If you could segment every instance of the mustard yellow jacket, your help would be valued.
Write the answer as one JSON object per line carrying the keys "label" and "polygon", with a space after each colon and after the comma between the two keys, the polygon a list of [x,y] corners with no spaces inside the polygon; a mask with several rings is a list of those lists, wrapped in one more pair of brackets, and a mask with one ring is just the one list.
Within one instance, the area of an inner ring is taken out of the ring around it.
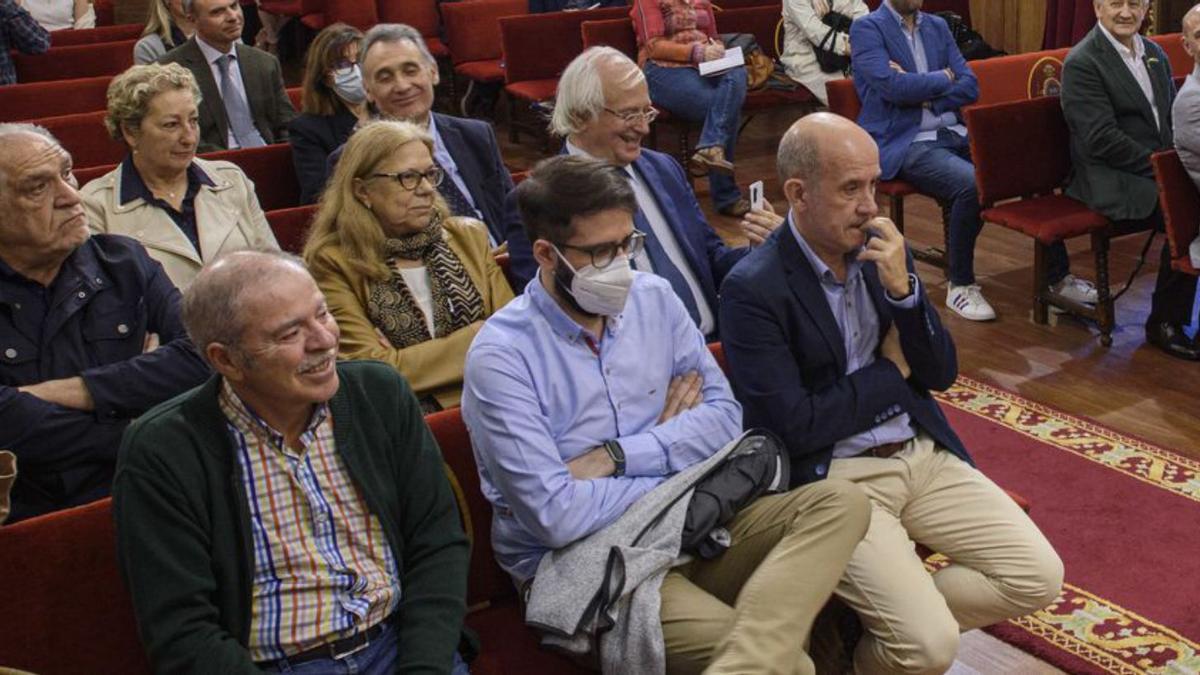
{"label": "mustard yellow jacket", "polygon": [[[418,397],[431,393],[444,408],[459,406],[460,395],[466,352],[483,322],[476,323],[444,336],[401,349],[384,347],[366,310],[370,280],[348,264],[346,255],[340,246],[335,245],[320,250],[309,269],[324,294],[341,332],[339,351],[343,359],[373,359],[389,363],[405,377]],[[483,300],[485,316],[490,316],[514,297],[512,290],[490,251],[485,225],[477,220],[454,217],[442,222],[449,247],[459,258]]]}

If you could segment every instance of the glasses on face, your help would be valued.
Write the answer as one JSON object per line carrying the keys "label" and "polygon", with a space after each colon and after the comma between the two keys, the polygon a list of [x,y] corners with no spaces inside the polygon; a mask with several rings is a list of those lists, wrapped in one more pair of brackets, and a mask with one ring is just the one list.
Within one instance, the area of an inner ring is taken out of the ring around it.
{"label": "glasses on face", "polygon": [[370,178],[387,178],[394,181],[407,191],[415,191],[419,185],[422,179],[427,180],[434,187],[440,186],[444,178],[444,170],[438,166],[433,166],[423,172],[411,170],[389,173],[376,173],[370,174]]}
{"label": "glasses on face", "polygon": [[647,108],[643,110],[627,111],[620,112],[604,107],[603,110],[613,115],[621,120],[626,126],[633,126],[639,123],[643,122],[648,125],[654,121],[660,114],[658,110],[652,107]]}
{"label": "glasses on face", "polygon": [[619,242],[613,243],[605,243],[592,246],[584,247],[567,244],[555,244],[562,249],[573,249],[590,255],[592,266],[597,269],[603,269],[610,265],[621,252],[629,256],[636,256],[644,247],[645,233],[635,229],[629,236]]}

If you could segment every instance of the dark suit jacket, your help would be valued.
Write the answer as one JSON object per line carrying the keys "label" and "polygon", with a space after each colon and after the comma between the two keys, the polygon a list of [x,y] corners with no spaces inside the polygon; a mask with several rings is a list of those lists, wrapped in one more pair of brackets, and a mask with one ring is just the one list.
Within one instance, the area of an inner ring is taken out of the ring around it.
{"label": "dark suit jacket", "polygon": [[[286,93],[278,59],[271,54],[240,43],[234,47],[255,126],[268,144],[287,140],[287,126],[296,113]],[[178,63],[189,69],[196,79],[203,99],[199,105],[200,141],[198,152],[206,152],[227,149],[228,135],[228,119],[211,68],[193,37],[180,46],[168,52],[159,59],[159,63]]]}
{"label": "dark suit jacket", "polygon": [[1064,64],[1061,100],[1065,119],[1069,129],[1073,169],[1066,193],[1115,221],[1147,218],[1157,206],[1157,190],[1149,159],[1153,152],[1172,147],[1172,109],[1175,93],[1169,61],[1161,47],[1149,40],[1143,40],[1161,126],[1157,126],[1150,106],[1137,82],[1100,28],[1096,27],[1069,52]]}
{"label": "dark suit jacket", "polygon": [[789,220],[732,270],[722,287],[720,318],[722,342],[735,395],[743,407],[745,428],[768,427],[783,439],[792,459],[792,486],[826,478],[834,444],[905,412],[940,445],[969,463],[971,459],[929,392],[948,388],[957,377],[956,349],[922,287],[914,309],[896,309],[886,300],[875,263],[866,263],[862,269],[879,320],[881,337],[894,325],[899,329],[902,349],[913,373],[906,382],[893,362],[880,358],[851,374],[846,374],[847,357],[842,336],[816,275],[793,235]]}
{"label": "dark suit jacket", "polygon": [[328,177],[327,162],[331,153],[344,144],[354,130],[358,120],[353,113],[343,110],[333,115],[326,116],[304,113],[292,119],[288,126],[288,141],[292,148],[292,157],[301,190],[301,204],[314,204],[322,193]]}
{"label": "dark suit jacket", "polygon": [[[651,193],[658,198],[658,204],[700,284],[706,300],[715,313],[718,305],[718,289],[725,276],[748,251],[747,247],[729,248],[709,225],[679,163],[667,154],[644,148],[633,165],[649,186]],[[517,205],[515,191],[511,191],[506,200],[504,225],[510,259],[510,274],[519,287],[513,290],[521,292],[538,269]],[[643,232],[649,230],[650,225],[640,210],[635,216],[635,227]]]}
{"label": "dark suit jacket", "polygon": [[[496,242],[503,242],[502,222],[505,196],[513,189],[512,177],[503,162],[494,131],[491,125],[484,121],[456,117],[434,112],[435,124],[447,150],[453,159],[473,200]],[[332,175],[345,145],[331,153],[328,162],[328,174]]]}
{"label": "dark suit jacket", "polygon": [[[975,102],[979,96],[977,79],[963,58],[944,20],[934,14],[922,13],[919,29],[930,73],[919,73],[906,38],[895,18],[885,6],[881,5],[875,11],[854,21],[850,33],[855,87],[862,105],[858,122],[879,144],[882,179],[892,179],[899,170],[906,152],[920,128],[923,104],[928,101],[932,113],[958,112],[962,106]],[[949,66],[957,78],[952,82],[940,71]],[[889,66],[890,60],[900,64],[905,72],[900,74]]]}

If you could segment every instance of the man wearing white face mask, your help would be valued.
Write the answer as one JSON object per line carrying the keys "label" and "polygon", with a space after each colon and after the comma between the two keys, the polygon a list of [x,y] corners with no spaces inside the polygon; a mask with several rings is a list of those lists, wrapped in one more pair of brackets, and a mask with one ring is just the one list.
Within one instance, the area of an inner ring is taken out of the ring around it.
{"label": "man wearing white face mask", "polygon": [[[633,228],[636,194],[621,170],[597,159],[564,154],[541,162],[517,189],[517,199],[539,271],[524,293],[488,319],[467,353],[462,409],[480,470],[483,493],[493,505],[492,542],[500,565],[521,585],[529,584],[543,556],[605,529],[670,476],[707,459],[742,432],[741,408],[683,303],[663,277],[631,270],[629,259],[641,250],[644,235]],[[786,672],[813,673],[815,667],[801,646],[868,524],[866,496],[845,483],[836,481],[754,500],[729,521],[731,547],[717,558],[696,560],[670,569],[662,583],[660,617],[668,671],[675,672],[762,672],[782,667]],[[661,672],[662,664],[629,665],[640,672]]]}

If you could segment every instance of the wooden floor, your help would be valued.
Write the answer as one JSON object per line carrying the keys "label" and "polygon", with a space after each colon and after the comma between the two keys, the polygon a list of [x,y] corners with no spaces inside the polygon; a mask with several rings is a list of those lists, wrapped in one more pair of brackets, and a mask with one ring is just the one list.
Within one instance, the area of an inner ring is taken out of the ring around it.
{"label": "wooden floor", "polygon": [[[946,283],[942,271],[920,263],[918,272],[957,343],[960,373],[1076,415],[1087,416],[1102,424],[1200,460],[1200,364],[1176,360],[1145,344],[1143,326],[1148,310],[1162,237],[1157,238],[1148,252],[1147,261],[1128,293],[1117,303],[1117,323],[1111,348],[1101,347],[1095,325],[1053,315],[1048,326],[1032,322],[1032,241],[995,225],[984,228],[976,247],[976,274],[986,296],[999,315],[996,321],[984,323],[965,321],[945,308]],[[743,188],[755,179],[765,180],[768,196],[781,212],[786,208],[775,171],[777,141],[798,114],[784,110],[759,115],[745,127],[737,149],[738,179]],[[1015,673],[1041,675],[1061,671],[976,629],[964,635],[952,675]],[[906,200],[906,234],[913,246],[943,245],[940,209],[929,199],[918,197]],[[1114,243],[1109,269],[1114,292],[1124,285],[1145,242],[1145,235],[1136,235]],[[542,155],[542,144],[530,138],[515,146],[505,141],[503,127],[498,131],[507,161],[516,169],[530,168]],[[731,244],[743,243],[734,220],[716,215],[707,199],[707,185],[696,184],[701,202],[718,232]],[[1094,280],[1094,263],[1088,242],[1081,240],[1069,244],[1073,273]],[[659,148],[674,153],[672,146]]]}

